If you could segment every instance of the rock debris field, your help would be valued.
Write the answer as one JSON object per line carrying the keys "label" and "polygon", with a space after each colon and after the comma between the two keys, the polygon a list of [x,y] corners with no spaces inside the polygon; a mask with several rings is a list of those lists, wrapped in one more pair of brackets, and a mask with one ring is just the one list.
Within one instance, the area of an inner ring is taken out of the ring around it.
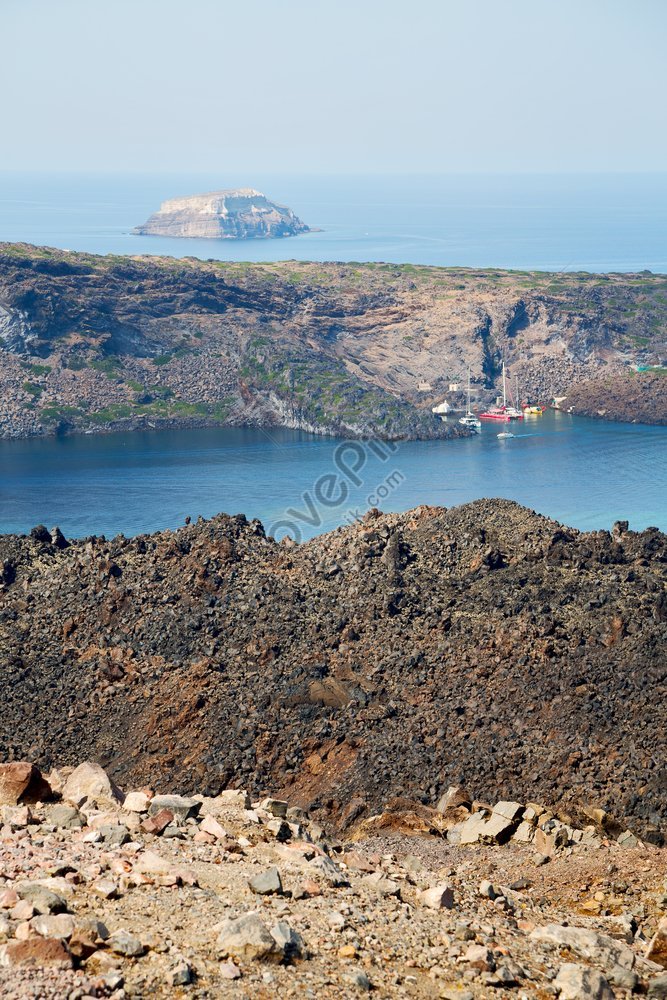
{"label": "rock debris field", "polygon": [[422,507],[404,514],[368,513],[362,521],[298,546],[267,537],[261,523],[224,515],[149,536],[67,540],[56,528],[0,538],[0,685],[0,995],[12,997],[285,996],[431,996],[469,1000],[507,990],[524,997],[667,996],[665,711],[667,538],[655,528],[636,533],[618,521],[609,532],[579,533],[508,501],[484,500],[453,509]]}
{"label": "rock debris field", "polygon": [[473,802],[462,788],[451,787],[438,804],[439,834],[409,836],[382,816],[351,841],[330,836],[302,809],[272,796],[253,803],[244,789],[229,789],[216,796],[164,794],[145,788],[122,792],[97,763],[55,769],[45,778],[27,761],[0,766],[0,990],[5,998],[166,997],[412,996],[467,1000],[508,992],[518,996],[577,998],[667,994],[667,935],[664,851],[631,838],[616,844],[589,826],[582,831],[568,826],[539,804]]}

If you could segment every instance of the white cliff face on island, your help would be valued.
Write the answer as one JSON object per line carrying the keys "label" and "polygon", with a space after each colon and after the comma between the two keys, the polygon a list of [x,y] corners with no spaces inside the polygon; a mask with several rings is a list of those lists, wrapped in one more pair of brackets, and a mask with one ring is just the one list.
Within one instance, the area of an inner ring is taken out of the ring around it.
{"label": "white cliff face on island", "polygon": [[273,203],[262,193],[250,188],[240,188],[176,198],[163,202],[158,211],[149,217],[145,223],[134,230],[135,234],[174,237],[223,239],[278,238],[308,232],[309,228],[289,208]]}

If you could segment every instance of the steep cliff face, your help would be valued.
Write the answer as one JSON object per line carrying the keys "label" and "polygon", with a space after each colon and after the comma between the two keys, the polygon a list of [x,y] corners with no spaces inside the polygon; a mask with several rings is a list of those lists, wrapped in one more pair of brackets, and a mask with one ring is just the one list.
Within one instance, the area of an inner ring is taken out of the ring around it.
{"label": "steep cliff face", "polygon": [[177,198],[168,200],[142,225],[135,229],[135,234],[173,237],[223,239],[279,238],[310,231],[308,227],[288,208],[269,201],[264,194],[253,189],[243,188]]}
{"label": "steep cliff face", "polygon": [[[519,379],[521,395],[542,403],[567,395],[583,383],[625,380],[624,407],[616,410],[612,391],[594,406],[609,418],[626,419],[632,392],[643,394],[642,380],[627,377],[631,363],[659,364],[667,357],[667,275],[559,275],[370,264],[297,263],[249,264],[156,258],[102,257],[5,243],[0,246],[0,437],[75,430],[209,424],[298,427],[323,433],[387,438],[449,436],[459,431],[434,418],[430,408],[444,398],[450,382],[461,380],[471,368],[474,402],[485,405],[497,394],[502,359]],[[650,406],[635,407],[632,418],[656,423],[667,418],[667,378],[656,383]]]}

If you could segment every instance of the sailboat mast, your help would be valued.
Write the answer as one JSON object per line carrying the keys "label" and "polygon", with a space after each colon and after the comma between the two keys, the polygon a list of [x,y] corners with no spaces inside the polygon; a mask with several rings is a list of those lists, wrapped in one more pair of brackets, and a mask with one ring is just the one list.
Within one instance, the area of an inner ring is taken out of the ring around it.
{"label": "sailboat mast", "polygon": [[505,363],[503,362],[502,370],[503,382],[503,406],[506,407],[506,374]]}
{"label": "sailboat mast", "polygon": [[471,413],[471,393],[470,370],[470,365],[468,368],[468,381],[467,404],[467,414],[470,415]]}

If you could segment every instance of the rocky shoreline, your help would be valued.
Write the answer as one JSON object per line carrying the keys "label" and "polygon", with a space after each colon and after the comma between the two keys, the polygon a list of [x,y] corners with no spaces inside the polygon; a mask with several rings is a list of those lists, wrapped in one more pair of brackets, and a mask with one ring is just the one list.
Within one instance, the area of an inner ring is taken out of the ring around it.
{"label": "rocky shoreline", "polygon": [[[436,808],[417,816],[389,810],[365,825],[353,839],[330,836],[304,809],[268,795],[253,803],[244,788],[228,788],[215,796],[174,794],[148,787],[121,790],[96,762],[56,768],[44,776],[28,761],[0,765],[0,986],[5,1000],[172,997],[335,997],[366,995],[464,1000],[498,996],[499,989],[521,997],[558,997],[562,1000],[606,1000],[640,994],[659,999],[667,994],[666,852],[631,838],[615,844],[594,821],[582,831],[569,827],[536,803],[476,803],[460,788],[450,788]],[[484,828],[471,837],[473,823]]]}
{"label": "rocky shoreline", "polygon": [[470,365],[475,405],[485,406],[497,396],[503,357],[518,380],[521,397],[544,404],[569,395],[576,412],[657,423],[663,419],[666,393],[659,381],[647,404],[643,380],[628,377],[630,363],[657,363],[667,355],[664,308],[666,279],[658,275],[557,275],[368,264],[239,264],[165,258],[104,257],[4,243],[0,247],[0,438],[170,426],[282,426],[342,437],[396,440],[458,436],[464,431],[436,419],[430,409],[445,398],[463,406],[462,385]]}
{"label": "rocky shoreline", "polygon": [[667,425],[667,368],[660,371],[618,373],[612,378],[595,378],[573,387],[560,405],[574,414],[605,420],[660,425]]}

